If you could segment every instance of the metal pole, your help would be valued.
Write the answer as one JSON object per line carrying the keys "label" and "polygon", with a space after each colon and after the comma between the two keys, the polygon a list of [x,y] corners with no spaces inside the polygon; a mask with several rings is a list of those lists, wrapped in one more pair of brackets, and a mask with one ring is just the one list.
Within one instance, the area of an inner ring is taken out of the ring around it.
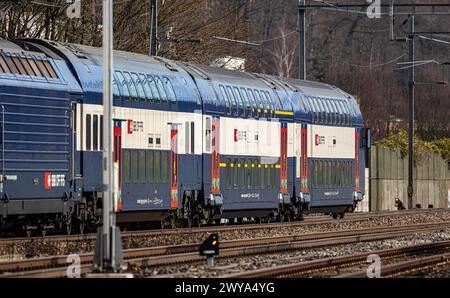
{"label": "metal pole", "polygon": [[305,47],[305,29],[306,25],[305,20],[305,1],[307,0],[299,0],[298,8],[299,8],[298,12],[299,16],[299,77],[302,81],[306,79],[306,68]]}
{"label": "metal pole", "polygon": [[157,20],[157,0],[151,0],[150,3],[151,16],[150,25],[150,48],[149,55],[152,56],[156,56],[157,54],[157,25],[158,27]]}
{"label": "metal pole", "polygon": [[103,105],[104,109],[103,126],[105,130],[103,137],[104,150],[103,151],[103,226],[103,269],[107,270],[113,267],[112,265],[113,255],[111,230],[112,218],[111,213],[112,189],[113,185],[112,158],[113,145],[112,130],[112,116],[111,77],[112,75],[111,70],[113,66],[112,53],[113,44],[112,43],[113,36],[112,25],[112,16],[113,4],[111,0],[103,0]]}
{"label": "metal pole", "polygon": [[414,132],[414,64],[413,66],[414,58],[414,15],[410,15],[408,21],[408,53],[410,66],[408,69],[408,190],[408,209],[413,209],[413,195],[414,191],[413,186],[413,172],[414,146],[413,142]]}

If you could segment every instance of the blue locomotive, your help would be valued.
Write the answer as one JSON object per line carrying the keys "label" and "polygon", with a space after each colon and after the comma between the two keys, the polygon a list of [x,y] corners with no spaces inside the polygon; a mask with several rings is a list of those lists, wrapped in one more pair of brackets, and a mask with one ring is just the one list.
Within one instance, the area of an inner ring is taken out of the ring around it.
{"label": "blue locomotive", "polygon": [[[114,175],[115,205],[118,222],[168,221],[172,224],[212,223],[223,218],[260,218],[299,219],[307,212],[324,212],[337,216],[353,210],[364,193],[364,173],[366,134],[363,128],[362,115],[354,98],[336,87],[321,83],[234,71],[117,51],[114,55]],[[97,223],[102,205],[103,108],[102,103],[102,51],[98,48],[34,39],[20,39],[12,41],[0,40],[0,222],[4,229],[22,228],[27,231],[61,229],[69,233],[74,227],[81,233],[86,223]]]}

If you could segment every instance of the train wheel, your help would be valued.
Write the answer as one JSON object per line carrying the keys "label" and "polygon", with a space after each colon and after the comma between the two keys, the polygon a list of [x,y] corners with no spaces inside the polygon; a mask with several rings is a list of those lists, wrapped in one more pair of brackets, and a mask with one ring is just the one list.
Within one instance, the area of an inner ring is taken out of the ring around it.
{"label": "train wheel", "polygon": [[332,214],[331,214],[333,219],[337,219],[338,217],[338,213],[336,212],[332,212]]}
{"label": "train wheel", "polygon": [[83,220],[79,220],[78,225],[78,229],[80,234],[84,234],[85,226],[85,221]]}
{"label": "train wheel", "polygon": [[343,219],[345,216],[345,212],[340,212],[338,215],[339,219]]}
{"label": "train wheel", "polygon": [[67,216],[65,220],[64,219],[63,230],[67,235],[70,235],[72,232],[72,221],[71,216]]}

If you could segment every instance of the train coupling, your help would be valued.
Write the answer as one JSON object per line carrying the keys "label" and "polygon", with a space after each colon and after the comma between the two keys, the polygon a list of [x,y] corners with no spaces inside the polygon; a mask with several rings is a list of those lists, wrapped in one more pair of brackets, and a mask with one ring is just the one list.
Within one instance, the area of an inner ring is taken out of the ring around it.
{"label": "train coupling", "polygon": [[354,191],[353,194],[353,200],[357,202],[362,201],[363,199],[363,194],[359,191]]}
{"label": "train coupling", "polygon": [[283,205],[290,205],[291,203],[291,201],[289,193],[279,193],[279,203]]}
{"label": "train coupling", "polygon": [[311,194],[307,193],[300,192],[298,198],[297,197],[298,203],[300,203],[302,205],[309,206],[310,202],[311,202],[310,195]]}
{"label": "train coupling", "polygon": [[221,194],[210,194],[210,198],[208,203],[209,203],[210,206],[221,207],[223,204],[223,198]]}

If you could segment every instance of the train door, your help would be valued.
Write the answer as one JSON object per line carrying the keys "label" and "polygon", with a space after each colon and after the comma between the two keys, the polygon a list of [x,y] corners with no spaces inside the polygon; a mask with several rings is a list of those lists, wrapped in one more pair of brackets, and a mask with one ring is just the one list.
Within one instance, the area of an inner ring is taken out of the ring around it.
{"label": "train door", "polygon": [[0,123],[0,147],[1,153],[0,151],[0,156],[2,160],[0,164],[1,169],[0,186],[0,193],[2,193],[2,197],[0,197],[0,199],[3,199],[4,186],[3,184],[5,180],[5,160],[4,156],[5,136],[4,117],[5,113],[5,109],[4,105],[1,105],[0,108],[1,108]]}
{"label": "train door", "polygon": [[307,125],[302,123],[301,128],[301,191],[303,194],[308,193],[308,154],[307,147],[308,149],[307,142]]}
{"label": "train door", "polygon": [[170,150],[170,189],[171,197],[170,205],[172,209],[178,208],[179,195],[178,190],[178,124],[171,124],[171,130],[170,137],[171,135]]}
{"label": "train door", "polygon": [[280,193],[287,193],[288,191],[288,187],[287,183],[288,177],[288,159],[287,155],[288,137],[288,130],[287,123],[281,123],[281,133],[280,160]]}
{"label": "train door", "polygon": [[220,123],[218,117],[213,117],[212,121],[211,136],[211,148],[212,152],[211,159],[211,174],[212,178],[211,185],[211,192],[214,194],[220,194]]}
{"label": "train door", "polygon": [[294,173],[295,180],[294,178],[295,184],[295,192],[297,196],[301,190],[301,176],[301,167],[302,169],[301,157],[302,153],[301,152],[302,147],[301,138],[301,124],[297,123],[295,123],[294,147],[295,161],[295,175]]}
{"label": "train door", "polygon": [[114,186],[114,201],[115,211],[121,211],[123,206],[122,195],[122,122],[119,120],[114,120],[114,128],[113,151],[113,164]]}

